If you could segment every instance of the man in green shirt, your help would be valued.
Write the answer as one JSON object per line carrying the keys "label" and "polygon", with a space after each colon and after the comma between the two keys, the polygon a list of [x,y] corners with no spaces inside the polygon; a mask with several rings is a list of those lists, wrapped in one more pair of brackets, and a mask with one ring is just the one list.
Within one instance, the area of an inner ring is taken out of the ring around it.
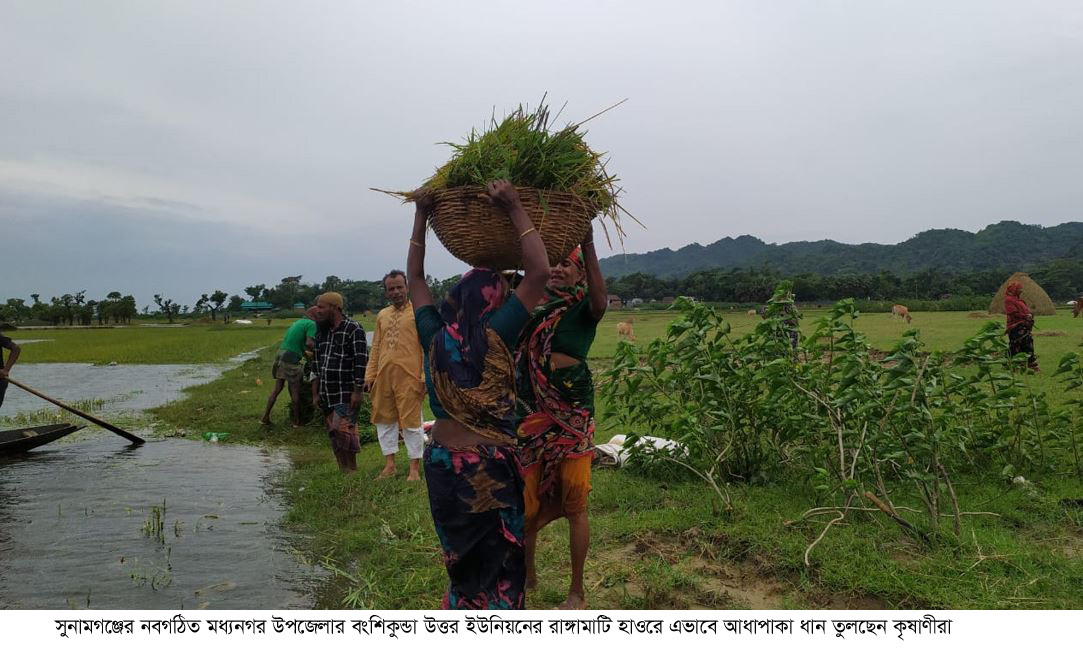
{"label": "man in green shirt", "polygon": [[278,396],[288,383],[291,400],[292,423],[295,428],[302,426],[300,414],[301,398],[300,394],[303,376],[303,367],[302,360],[306,351],[314,348],[317,329],[314,319],[315,306],[305,311],[305,317],[295,322],[287,330],[275,358],[272,370],[272,376],[275,380],[275,385],[268,399],[265,412],[260,421],[263,425],[271,425],[270,415]]}

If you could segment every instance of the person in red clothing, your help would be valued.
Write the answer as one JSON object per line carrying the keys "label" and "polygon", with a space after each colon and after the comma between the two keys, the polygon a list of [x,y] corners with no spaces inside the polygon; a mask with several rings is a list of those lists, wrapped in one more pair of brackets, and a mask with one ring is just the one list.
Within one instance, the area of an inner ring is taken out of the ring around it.
{"label": "person in red clothing", "polygon": [[1032,332],[1034,324],[1034,317],[1027,305],[1021,297],[1022,283],[1015,281],[1007,285],[1004,303],[1007,324],[1006,330],[1009,340],[1009,352],[1012,357],[1023,352],[1028,353],[1028,367],[1035,372],[1040,371],[1034,351]]}

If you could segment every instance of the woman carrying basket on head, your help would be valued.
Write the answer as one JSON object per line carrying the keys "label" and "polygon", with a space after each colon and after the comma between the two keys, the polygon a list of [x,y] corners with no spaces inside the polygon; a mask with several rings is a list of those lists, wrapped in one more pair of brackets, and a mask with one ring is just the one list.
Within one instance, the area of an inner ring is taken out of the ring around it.
{"label": "woman carrying basket on head", "polygon": [[407,262],[408,286],[415,312],[418,335],[425,354],[425,375],[431,409],[436,419],[423,460],[431,510],[450,582],[442,608],[480,610],[525,608],[524,516],[523,489],[517,454],[517,419],[515,410],[514,365],[511,351],[530,315],[526,307],[534,307],[543,296],[549,274],[547,254],[541,238],[521,205],[516,188],[504,180],[487,184],[490,202],[507,213],[520,236],[525,276],[514,293],[508,294],[508,284],[498,271],[476,268],[468,272],[449,292],[437,312],[425,280],[424,251],[426,221],[434,203],[426,191],[416,196],[416,212]]}
{"label": "woman carrying basket on head", "polygon": [[564,516],[569,522],[572,574],[568,596],[561,608],[581,609],[586,607],[583,574],[589,539],[587,500],[590,486],[594,423],[594,389],[586,358],[596,334],[596,327],[607,309],[607,290],[594,247],[592,228],[581,243],[564,261],[551,269],[546,297],[525,330],[516,356],[518,391],[524,417],[519,429],[523,443],[521,457],[524,473],[526,512],[526,551],[528,588],[536,583],[534,560],[537,534],[546,524]]}

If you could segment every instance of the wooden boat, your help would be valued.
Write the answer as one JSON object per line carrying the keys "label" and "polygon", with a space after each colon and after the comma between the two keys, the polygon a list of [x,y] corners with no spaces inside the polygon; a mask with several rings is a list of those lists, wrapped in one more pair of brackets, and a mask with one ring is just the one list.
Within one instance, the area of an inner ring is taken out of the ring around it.
{"label": "wooden boat", "polygon": [[23,453],[32,449],[51,442],[82,429],[82,425],[73,425],[64,423],[37,427],[31,427],[4,431],[0,431],[0,455]]}

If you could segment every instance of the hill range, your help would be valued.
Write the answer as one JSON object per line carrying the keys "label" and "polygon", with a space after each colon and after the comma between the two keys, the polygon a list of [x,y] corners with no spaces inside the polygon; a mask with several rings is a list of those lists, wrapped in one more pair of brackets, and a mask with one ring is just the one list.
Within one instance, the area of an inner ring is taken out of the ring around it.
{"label": "hill range", "polygon": [[831,240],[789,242],[781,244],[768,243],[749,235],[723,238],[706,246],[694,243],[675,250],[667,248],[640,254],[620,254],[600,260],[603,272],[608,277],[621,277],[639,272],[663,278],[682,276],[699,270],[768,267],[785,274],[814,273],[825,275],[848,273],[873,273],[884,270],[903,275],[929,269],[956,272],[1012,269],[1024,270],[1030,266],[1061,258],[1083,256],[1083,222],[1068,222],[1052,227],[1026,225],[1016,221],[1001,221],[974,233],[957,229],[935,229],[922,232],[907,240],[893,245],[871,243],[847,244]]}

